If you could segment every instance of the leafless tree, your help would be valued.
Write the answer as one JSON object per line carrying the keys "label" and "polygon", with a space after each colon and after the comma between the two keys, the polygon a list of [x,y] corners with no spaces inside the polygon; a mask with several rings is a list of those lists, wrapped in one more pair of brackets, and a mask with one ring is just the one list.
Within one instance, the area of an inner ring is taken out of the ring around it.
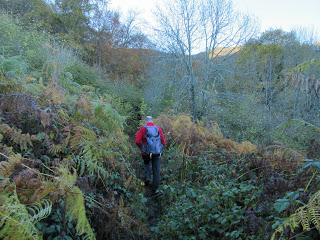
{"label": "leafless tree", "polygon": [[[171,53],[176,58],[181,59],[185,67],[186,75],[189,80],[188,89],[189,87],[190,110],[194,120],[198,119],[197,108],[197,93],[204,91],[198,89],[200,80],[206,85],[210,84],[210,75],[213,74],[212,69],[221,59],[221,57],[225,58],[233,54],[240,44],[251,38],[255,31],[255,26],[252,22],[250,17],[240,14],[233,10],[232,4],[232,0],[185,0],[169,1],[162,1],[162,5],[158,7],[156,14],[158,21],[157,31],[162,49]],[[194,61],[194,54],[201,52],[204,57],[201,64],[204,68],[201,77],[195,73],[197,65]]]}
{"label": "leafless tree", "polygon": [[319,38],[319,30],[314,27],[298,27],[293,30],[293,31],[300,42],[304,44],[308,44],[310,45],[319,43],[320,39]]}
{"label": "leafless tree", "polygon": [[200,23],[200,17],[198,9],[197,11],[198,2],[195,0],[179,0],[174,2],[168,1],[165,2],[163,7],[159,7],[156,14],[159,22],[159,27],[157,31],[160,40],[159,43],[162,49],[170,53],[176,58],[181,59],[182,62],[186,70],[187,77],[189,78],[190,108],[193,117],[195,118],[196,116],[195,89],[196,81],[192,64],[192,56],[199,43],[200,37],[199,33]]}

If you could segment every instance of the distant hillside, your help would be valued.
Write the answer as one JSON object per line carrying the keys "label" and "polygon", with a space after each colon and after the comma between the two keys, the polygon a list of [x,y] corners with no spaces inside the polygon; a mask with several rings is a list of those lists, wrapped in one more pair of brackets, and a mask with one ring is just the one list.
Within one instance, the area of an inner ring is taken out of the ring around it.
{"label": "distant hillside", "polygon": [[240,51],[241,47],[237,46],[238,47],[230,47],[226,48],[220,47],[217,48],[213,51],[209,53],[210,58],[216,57],[220,57],[225,56],[227,55],[236,53]]}

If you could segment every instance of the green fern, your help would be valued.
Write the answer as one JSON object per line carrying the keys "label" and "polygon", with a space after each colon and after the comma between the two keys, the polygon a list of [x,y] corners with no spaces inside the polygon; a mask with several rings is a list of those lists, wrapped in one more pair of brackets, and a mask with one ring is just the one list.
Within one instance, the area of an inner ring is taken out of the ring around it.
{"label": "green fern", "polygon": [[83,195],[80,189],[74,185],[76,181],[77,177],[77,173],[71,174],[69,170],[66,166],[61,165],[58,170],[59,176],[57,179],[59,185],[58,187],[65,196],[66,206],[66,213],[68,217],[76,222],[76,229],[78,234],[81,235],[85,234],[87,239],[91,240],[96,239],[92,229],[86,216],[85,208],[84,199]]}
{"label": "green fern", "polygon": [[39,233],[34,224],[39,218],[37,217],[33,219],[29,214],[27,209],[25,205],[21,204],[17,196],[14,185],[11,185],[7,188],[12,188],[15,190],[12,192],[3,191],[0,195],[0,239],[11,240],[39,240],[43,238]]}
{"label": "green fern", "polygon": [[310,231],[311,229],[311,225],[313,225],[319,232],[320,230],[320,191],[317,191],[311,198],[307,204],[297,209],[295,213],[291,215],[286,219],[284,221],[281,225],[277,227],[271,238],[271,240],[277,239],[277,236],[283,234],[286,229],[288,228],[292,231],[293,231],[299,227],[302,226],[303,231]]}
{"label": "green fern", "polygon": [[98,137],[93,130],[80,126],[79,126],[74,129],[73,135],[70,140],[70,144],[72,149],[78,151],[78,156],[76,160],[80,174],[81,175],[85,173],[85,172],[91,175],[97,175],[100,177],[105,178],[109,175],[104,165],[106,159],[111,158],[110,150],[112,150],[110,146],[111,144],[106,141],[106,138],[98,138]]}
{"label": "green fern", "polygon": [[120,132],[123,130],[123,126],[125,121],[125,118],[119,114],[116,110],[114,110],[110,104],[106,103],[102,104],[98,103],[95,107],[94,114],[94,118],[93,120],[96,126],[100,127],[99,128],[108,132],[116,132],[116,131]]}
{"label": "green fern", "polygon": [[76,229],[78,234],[81,235],[85,234],[86,239],[90,240],[94,240],[95,236],[88,220],[86,216],[85,208],[84,199],[83,195],[81,191],[78,187],[75,186],[67,193],[66,198],[66,204],[67,216],[76,221]]}
{"label": "green fern", "polygon": [[63,151],[63,147],[65,147],[61,144],[53,144],[51,145],[50,145],[49,149],[49,153],[54,154],[52,155],[57,156]]}
{"label": "green fern", "polygon": [[59,177],[57,178],[58,186],[59,189],[65,192],[70,190],[74,185],[77,179],[77,173],[71,174],[69,170],[66,166],[61,165],[58,169]]}
{"label": "green fern", "polygon": [[47,218],[51,213],[52,209],[52,205],[51,201],[44,199],[46,200],[42,200],[40,203],[36,203],[29,207],[28,208],[29,213],[31,216],[31,221],[34,223],[38,222],[43,219]]}

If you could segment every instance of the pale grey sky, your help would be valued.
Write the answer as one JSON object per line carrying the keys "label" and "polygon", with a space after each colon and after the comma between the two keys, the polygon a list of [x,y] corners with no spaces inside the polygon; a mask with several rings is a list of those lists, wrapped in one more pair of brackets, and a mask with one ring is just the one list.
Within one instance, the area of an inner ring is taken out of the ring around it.
{"label": "pale grey sky", "polygon": [[[254,16],[259,20],[262,31],[272,28],[281,28],[287,31],[299,27],[304,27],[318,29],[320,28],[320,0],[234,0],[234,4],[236,9]],[[125,15],[128,11],[133,10],[140,14],[140,19],[144,19],[149,22],[153,22],[152,10],[158,1],[162,0],[111,0],[110,7],[120,11]]]}

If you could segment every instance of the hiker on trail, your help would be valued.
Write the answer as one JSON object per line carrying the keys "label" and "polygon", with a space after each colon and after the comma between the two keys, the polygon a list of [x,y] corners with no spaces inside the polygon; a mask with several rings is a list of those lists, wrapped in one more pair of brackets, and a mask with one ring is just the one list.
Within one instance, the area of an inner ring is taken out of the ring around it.
{"label": "hiker on trail", "polygon": [[153,174],[152,189],[156,193],[160,183],[160,160],[163,149],[166,143],[166,140],[162,128],[154,124],[151,116],[146,116],[146,122],[145,126],[140,127],[135,136],[135,141],[136,145],[140,148],[142,157],[144,161],[144,180],[146,186],[151,184],[151,169]]}

